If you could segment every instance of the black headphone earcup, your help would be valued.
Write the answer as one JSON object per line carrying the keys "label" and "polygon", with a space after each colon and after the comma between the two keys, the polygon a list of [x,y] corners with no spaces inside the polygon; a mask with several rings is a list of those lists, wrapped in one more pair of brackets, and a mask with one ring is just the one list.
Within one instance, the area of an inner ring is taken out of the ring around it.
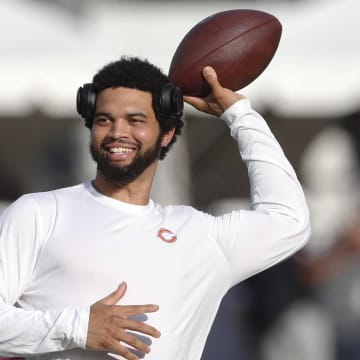
{"label": "black headphone earcup", "polygon": [[160,99],[160,103],[162,110],[165,115],[170,117],[175,116],[181,116],[183,112],[184,104],[183,99],[183,95],[181,89],[173,83],[168,83],[163,86],[161,95]]}
{"label": "black headphone earcup", "polygon": [[96,103],[96,94],[91,83],[87,83],[80,87],[77,92],[76,103],[77,112],[82,116],[85,121],[85,125],[90,128],[92,124]]}

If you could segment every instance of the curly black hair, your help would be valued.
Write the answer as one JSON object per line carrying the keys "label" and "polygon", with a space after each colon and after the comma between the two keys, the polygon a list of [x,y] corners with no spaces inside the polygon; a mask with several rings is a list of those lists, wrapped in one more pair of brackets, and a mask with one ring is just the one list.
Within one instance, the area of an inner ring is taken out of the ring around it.
{"label": "curly black hair", "polygon": [[166,116],[160,105],[160,99],[162,90],[164,85],[170,82],[167,76],[157,67],[146,60],[138,57],[133,57],[123,56],[117,61],[107,64],[94,75],[92,84],[95,92],[96,93],[108,88],[123,87],[135,89],[152,93],[152,105],[156,118],[159,123],[162,135],[175,128],[174,136],[170,142],[166,147],[162,147],[159,158],[160,160],[164,159],[170,148],[176,140],[177,136],[181,134],[181,131],[184,124],[181,114],[172,116]]}

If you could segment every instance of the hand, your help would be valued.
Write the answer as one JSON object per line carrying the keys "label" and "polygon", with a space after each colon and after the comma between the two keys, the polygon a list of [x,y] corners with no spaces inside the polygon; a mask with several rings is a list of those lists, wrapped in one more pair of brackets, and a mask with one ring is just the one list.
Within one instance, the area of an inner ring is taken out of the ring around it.
{"label": "hand", "polygon": [[138,356],[122,343],[124,343],[145,354],[150,351],[149,345],[142,341],[128,330],[142,333],[157,338],[160,336],[160,332],[153,327],[142,322],[127,318],[136,315],[142,315],[146,313],[156,312],[160,308],[156,305],[132,305],[126,306],[116,305],[120,299],[124,296],[127,288],[126,283],[122,283],[118,289],[109,295],[95,303],[90,308],[90,313],[86,346],[87,349],[101,351],[106,351],[120,355],[126,359],[131,360],[138,360]]}
{"label": "hand", "polygon": [[233,91],[229,89],[223,88],[219,82],[215,71],[212,67],[208,66],[203,69],[203,75],[205,79],[208,83],[211,89],[211,94],[204,98],[193,97],[189,96],[184,96],[184,101],[193,106],[200,111],[214,115],[219,116],[228,108],[236,102],[241,99],[245,98],[244,96]]}

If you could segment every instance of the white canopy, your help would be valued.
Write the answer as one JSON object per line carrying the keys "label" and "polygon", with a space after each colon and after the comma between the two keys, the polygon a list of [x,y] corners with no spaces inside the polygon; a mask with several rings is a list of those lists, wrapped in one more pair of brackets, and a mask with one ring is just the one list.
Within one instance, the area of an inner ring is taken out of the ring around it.
{"label": "white canopy", "polygon": [[269,67],[262,75],[260,79],[252,84],[254,97],[259,96],[273,106],[277,112],[291,116],[295,115],[312,116],[337,116],[360,108],[360,33],[359,28],[360,0],[327,1],[305,1],[303,5],[298,5],[296,10],[283,9],[278,15],[283,24],[283,35],[278,51]]}
{"label": "white canopy", "polygon": [[350,111],[359,106],[360,92],[360,33],[358,29],[358,15],[360,11],[360,2],[356,0],[319,0],[290,3],[268,2],[264,3],[222,2],[211,3],[149,2],[90,2],[84,17],[78,17],[61,11],[51,3],[34,3],[22,0],[1,0],[0,5],[2,20],[0,27],[0,77],[2,85],[0,100],[0,114],[23,114],[34,106],[56,115],[75,115],[75,94],[79,85],[91,80],[92,75],[104,64],[125,54],[144,56],[167,72],[173,53],[184,35],[194,24],[213,13],[236,8],[256,8],[275,14],[283,24],[283,33],[279,48],[271,64],[256,81],[243,90],[259,106],[268,106],[278,113],[289,116],[331,116]]}

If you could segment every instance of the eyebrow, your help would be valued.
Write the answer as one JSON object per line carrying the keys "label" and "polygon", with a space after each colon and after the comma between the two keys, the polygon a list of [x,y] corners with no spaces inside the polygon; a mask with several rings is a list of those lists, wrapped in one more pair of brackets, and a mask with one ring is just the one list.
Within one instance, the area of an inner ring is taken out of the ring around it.
{"label": "eyebrow", "polygon": [[[112,120],[114,120],[114,118],[110,113],[106,112],[98,111],[100,112],[96,112],[94,116],[95,118],[98,117],[103,116],[108,118]],[[142,117],[146,119],[147,117],[147,115],[145,113],[141,112],[128,112],[126,115],[129,117],[134,117],[138,116]]]}
{"label": "eyebrow", "polygon": [[106,112],[97,112],[94,114],[94,118],[102,116],[106,117],[112,120],[114,119],[112,115],[110,113]]}
{"label": "eyebrow", "polygon": [[128,111],[127,116],[131,117],[138,116],[145,118],[147,118],[147,115],[145,113],[141,112],[129,112]]}

